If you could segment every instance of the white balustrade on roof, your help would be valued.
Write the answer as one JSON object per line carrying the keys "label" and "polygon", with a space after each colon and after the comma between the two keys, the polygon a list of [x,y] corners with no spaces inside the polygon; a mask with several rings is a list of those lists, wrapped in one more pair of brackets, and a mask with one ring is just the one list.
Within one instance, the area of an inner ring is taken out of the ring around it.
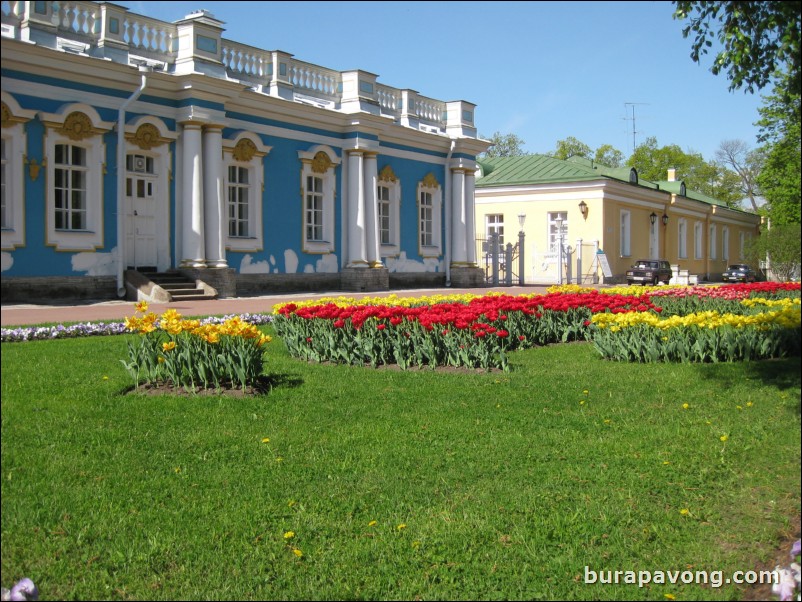
{"label": "white balustrade on roof", "polygon": [[[209,64],[202,69],[205,74],[240,81],[252,90],[294,101],[310,103],[335,110],[364,110],[365,104],[343,103],[343,73],[299,60],[287,52],[263,50],[220,37],[224,24],[205,11],[199,11],[175,23],[169,23],[134,13],[119,5],[103,2],[78,1],[44,2],[2,1],[2,35],[52,47],[125,63],[154,62],[167,72],[192,72],[192,65]],[[400,125],[444,133],[447,127],[462,126],[461,135],[473,136],[473,105],[459,101],[448,103],[421,95],[414,90],[397,88],[376,82],[374,75],[371,93],[358,95],[361,101],[369,104],[370,112],[391,118]],[[197,36],[180,37],[187,26],[197,27]],[[178,70],[176,65],[186,59],[195,62]],[[458,111],[450,112],[452,104]],[[458,110],[465,104],[467,111]]]}

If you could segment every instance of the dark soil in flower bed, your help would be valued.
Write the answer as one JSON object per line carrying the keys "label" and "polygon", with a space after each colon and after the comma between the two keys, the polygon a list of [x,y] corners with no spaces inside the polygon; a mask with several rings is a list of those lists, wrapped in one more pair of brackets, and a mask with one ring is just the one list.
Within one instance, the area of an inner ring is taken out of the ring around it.
{"label": "dark soil in flower bed", "polygon": [[279,383],[275,377],[267,376],[262,376],[255,385],[242,388],[238,386],[228,385],[218,388],[211,387],[207,388],[199,387],[192,391],[180,386],[169,383],[149,383],[143,384],[138,387],[132,387],[124,392],[128,394],[163,395],[173,395],[188,396],[192,395],[209,396],[216,396],[221,395],[236,398],[242,398],[254,396],[261,396],[269,394],[270,390]]}

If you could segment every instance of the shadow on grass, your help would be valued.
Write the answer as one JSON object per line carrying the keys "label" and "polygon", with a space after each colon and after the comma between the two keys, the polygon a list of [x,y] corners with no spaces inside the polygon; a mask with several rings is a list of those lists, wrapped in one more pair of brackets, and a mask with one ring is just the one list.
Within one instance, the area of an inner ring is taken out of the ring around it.
{"label": "shadow on grass", "polygon": [[147,383],[141,384],[137,387],[132,385],[121,390],[119,395],[138,394],[146,395],[209,396],[223,396],[239,398],[269,395],[274,389],[287,388],[297,388],[304,383],[303,379],[294,374],[274,374],[261,375],[255,384],[243,388],[232,385],[220,387],[211,387],[207,388],[197,387],[194,391],[188,388],[167,383]]}
{"label": "shadow on grass", "polygon": [[[719,380],[723,382],[732,383],[733,379],[757,381],[764,385],[770,385],[776,387],[779,391],[799,390],[802,385],[802,370],[797,356],[789,358],[730,363],[708,364],[699,367],[700,377],[709,380]],[[795,412],[798,417],[802,412],[802,402],[795,404]]]}

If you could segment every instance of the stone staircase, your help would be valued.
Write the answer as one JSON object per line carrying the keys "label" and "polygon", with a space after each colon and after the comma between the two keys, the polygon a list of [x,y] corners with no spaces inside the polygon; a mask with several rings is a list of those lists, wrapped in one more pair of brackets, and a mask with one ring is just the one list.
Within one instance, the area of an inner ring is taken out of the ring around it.
{"label": "stone staircase", "polygon": [[177,271],[159,272],[143,272],[128,270],[126,274],[126,283],[129,299],[138,300],[167,303],[174,302],[204,300],[217,299],[217,292],[211,287],[202,283],[198,283]]}

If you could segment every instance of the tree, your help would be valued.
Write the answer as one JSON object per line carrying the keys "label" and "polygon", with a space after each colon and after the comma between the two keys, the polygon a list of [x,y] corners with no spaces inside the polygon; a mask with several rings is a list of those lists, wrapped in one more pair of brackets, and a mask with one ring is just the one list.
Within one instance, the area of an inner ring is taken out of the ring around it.
{"label": "tree", "polygon": [[522,148],[525,143],[523,139],[514,134],[502,134],[497,131],[488,139],[492,144],[482,156],[486,158],[511,157],[527,155]]}
{"label": "tree", "polygon": [[802,177],[800,165],[802,158],[800,154],[800,126],[798,122],[791,129],[785,138],[767,148],[768,155],[766,159],[764,168],[761,172],[757,181],[767,201],[769,214],[775,224],[800,224],[802,217],[800,210],[802,203],[800,195],[802,190]]}
{"label": "tree", "polygon": [[596,149],[594,156],[594,162],[613,168],[618,168],[624,166],[624,156],[622,152],[608,144],[605,144]]}
{"label": "tree", "polygon": [[637,147],[627,164],[637,170],[640,178],[653,181],[664,181],[667,177],[668,169],[676,169],[676,179],[685,182],[687,188],[704,194],[725,202],[728,206],[737,207],[742,197],[740,190],[740,181],[737,175],[715,162],[707,162],[700,153],[684,152],[676,145],[658,147],[656,138],[649,137]]}
{"label": "tree", "polygon": [[590,147],[574,137],[570,136],[563,140],[559,140],[556,145],[555,151],[548,154],[558,159],[565,160],[571,157],[576,156],[590,158],[592,152]]}
{"label": "tree", "polygon": [[801,248],[802,230],[799,223],[793,224],[774,225],[767,228],[746,247],[745,252],[755,263],[759,258],[768,257],[770,266],[775,278],[781,281],[786,281],[799,276],[800,263],[802,259],[802,252]]}
{"label": "tree", "polygon": [[725,72],[730,82],[730,91],[742,88],[750,92],[764,88],[778,72],[789,74],[791,89],[800,90],[800,24],[802,9],[802,2],[778,0],[764,1],[674,1],[676,9],[673,15],[675,19],[689,21],[682,31],[683,38],[694,36],[691,53],[692,60],[698,63],[713,45],[713,40],[717,40],[722,49],[716,54],[711,70],[714,75]]}
{"label": "tree", "polygon": [[730,168],[740,177],[740,190],[744,198],[748,199],[754,212],[758,212],[757,198],[760,194],[757,179],[765,162],[765,153],[760,149],[751,150],[746,142],[742,140],[724,140],[720,144],[715,154],[717,161]]}
{"label": "tree", "polygon": [[802,205],[802,158],[800,150],[802,146],[802,138],[800,124],[800,92],[790,87],[789,78],[786,76],[777,83],[772,94],[764,98],[764,106],[759,109],[761,118],[756,124],[761,128],[759,140],[766,143],[761,150],[765,156],[765,162],[757,181],[767,202],[769,214],[774,224],[800,223],[800,205]]}

